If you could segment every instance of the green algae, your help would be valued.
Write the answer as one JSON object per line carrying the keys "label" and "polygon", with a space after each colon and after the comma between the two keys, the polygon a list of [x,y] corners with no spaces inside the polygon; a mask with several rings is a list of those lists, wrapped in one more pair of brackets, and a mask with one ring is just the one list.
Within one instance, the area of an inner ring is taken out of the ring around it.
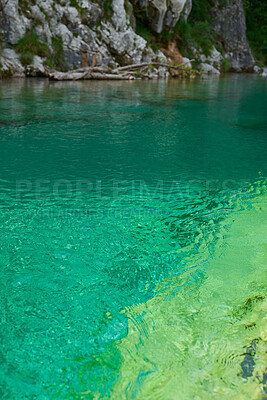
{"label": "green algae", "polygon": [[[258,399],[263,398],[264,394],[263,376],[266,363],[267,313],[267,302],[265,296],[267,249],[265,234],[267,230],[267,192],[264,186],[264,193],[246,201],[240,201],[234,213],[223,222],[213,258],[209,263],[204,282],[191,292],[187,284],[193,271],[186,271],[168,286],[164,281],[158,288],[158,292],[154,298],[145,303],[132,306],[125,310],[129,320],[129,329],[127,337],[121,340],[117,345],[123,359],[120,371],[120,378],[114,388],[112,399],[132,399],[239,399],[243,398]],[[245,375],[242,365],[251,345],[256,339],[257,346],[253,356],[253,367],[249,374]],[[205,258],[206,244],[202,242],[202,251],[201,256]],[[142,316],[142,322],[138,324],[138,316]],[[193,264],[196,260],[187,260]],[[174,289],[180,289],[173,295]],[[256,193],[259,188],[252,188]]]}

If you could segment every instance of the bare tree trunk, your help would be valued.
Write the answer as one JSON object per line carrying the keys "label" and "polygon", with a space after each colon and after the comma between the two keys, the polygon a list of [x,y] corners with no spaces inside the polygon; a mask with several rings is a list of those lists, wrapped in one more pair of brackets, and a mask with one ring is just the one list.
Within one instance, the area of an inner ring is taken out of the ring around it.
{"label": "bare tree trunk", "polygon": [[113,69],[106,67],[101,67],[91,66],[93,67],[80,68],[76,70],[65,72],[61,72],[53,70],[48,71],[48,75],[49,79],[54,80],[60,81],[69,80],[88,80],[92,79],[101,80],[122,80],[145,79],[153,79],[147,72],[147,67],[163,67],[169,70],[182,70],[182,67],[189,62],[177,65],[171,65],[166,63],[154,62],[150,63],[142,63],[129,65]]}
{"label": "bare tree trunk", "polygon": [[169,65],[171,64],[157,62],[143,63],[129,65],[127,66],[119,67],[115,70],[121,71],[126,70],[138,69],[144,67],[152,66],[159,67],[164,67],[170,69],[181,69],[181,67],[195,60],[189,60],[188,62],[179,64],[180,65]]}

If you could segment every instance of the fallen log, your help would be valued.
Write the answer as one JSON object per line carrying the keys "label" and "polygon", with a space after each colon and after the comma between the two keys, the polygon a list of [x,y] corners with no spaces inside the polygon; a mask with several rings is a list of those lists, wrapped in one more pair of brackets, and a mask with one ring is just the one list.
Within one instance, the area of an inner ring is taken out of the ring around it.
{"label": "fallen log", "polygon": [[48,74],[48,76],[50,80],[63,81],[74,80],[78,80],[83,79],[84,74],[85,75],[84,71],[83,73],[75,71],[64,72],[54,71],[50,71]]}
{"label": "fallen log", "polygon": [[181,67],[189,63],[194,61],[194,59],[188,61],[187,62],[176,65],[172,65],[167,63],[156,62],[144,63],[134,64],[121,67],[119,67],[115,70],[120,71],[136,69],[139,69],[145,67],[153,66],[158,67],[162,67],[170,69],[181,69]]}
{"label": "fallen log", "polygon": [[133,76],[129,74],[119,74],[103,73],[99,73],[91,72],[93,73],[89,73],[87,77],[84,79],[89,79],[102,80],[131,80],[135,79],[134,76]]}
{"label": "fallen log", "polygon": [[67,72],[51,71],[49,72],[48,76],[50,80],[61,81],[66,81],[89,80],[131,80],[135,79],[134,76],[130,73],[124,73],[120,74],[112,73],[109,70],[109,73],[99,70],[99,72],[94,72],[94,70],[87,70],[83,72],[71,71]]}
{"label": "fallen log", "polygon": [[162,67],[166,68],[170,70],[178,70],[188,63],[195,60],[191,60],[187,62],[177,65],[173,65],[165,63],[159,62],[142,63],[129,65],[112,69],[108,67],[91,67],[81,68],[74,70],[66,72],[61,72],[54,70],[49,70],[47,74],[50,80],[63,81],[90,80],[94,79],[99,80],[122,80],[145,79],[153,79],[147,72],[147,67]]}

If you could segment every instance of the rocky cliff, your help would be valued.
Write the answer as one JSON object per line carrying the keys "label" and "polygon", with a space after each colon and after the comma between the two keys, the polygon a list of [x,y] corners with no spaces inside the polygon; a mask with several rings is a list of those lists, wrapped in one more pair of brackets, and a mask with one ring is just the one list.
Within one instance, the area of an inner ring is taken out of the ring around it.
{"label": "rocky cliff", "polygon": [[246,23],[243,3],[242,0],[228,0],[222,8],[220,4],[220,1],[217,0],[212,11],[213,17],[213,23],[214,30],[217,34],[219,40],[222,44],[225,52],[226,59],[228,60],[230,68],[234,71],[251,71],[254,65],[254,61],[246,36]]}
{"label": "rocky cliff", "polygon": [[[111,67],[118,65],[169,59],[173,63],[180,55],[179,36],[176,28],[181,21],[186,23],[192,8],[192,0],[44,0],[0,0],[0,34],[1,52],[0,65],[2,75],[43,74],[46,67],[64,70],[95,65],[107,65]],[[216,39],[210,46],[209,52],[205,52],[197,42],[187,44],[196,60],[195,66],[213,72],[221,69],[225,59],[232,71],[251,71],[254,63],[246,38],[246,26],[242,0],[225,0],[222,6],[221,0],[210,0],[211,29]],[[146,34],[140,33],[140,23]],[[220,44],[219,50],[215,48],[215,43]]]}

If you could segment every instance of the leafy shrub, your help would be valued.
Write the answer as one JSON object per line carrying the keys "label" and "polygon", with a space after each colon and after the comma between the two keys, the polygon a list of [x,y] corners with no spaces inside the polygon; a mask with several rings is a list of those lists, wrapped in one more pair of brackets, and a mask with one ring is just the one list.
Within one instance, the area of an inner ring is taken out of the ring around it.
{"label": "leafy shrub", "polygon": [[52,49],[49,48],[48,44],[39,40],[38,35],[34,32],[27,31],[24,37],[18,41],[14,48],[20,53],[20,60],[23,65],[26,66],[32,63],[34,55],[37,55],[41,57],[46,58],[44,64],[52,68],[64,71],[68,69],[65,61],[64,54],[62,39],[59,37],[52,37]]}
{"label": "leafy shrub", "polygon": [[34,56],[34,54],[29,51],[24,51],[26,52],[21,53],[20,58],[20,60],[23,66],[26,67],[28,65],[32,64]]}
{"label": "leafy shrub", "polygon": [[148,43],[149,44],[151,44],[154,40],[154,36],[150,29],[140,20],[137,20],[136,23],[136,33],[140,36],[144,38]]}
{"label": "leafy shrub", "polygon": [[150,47],[151,47],[151,49],[155,52],[159,50],[159,48],[158,44],[154,43],[152,43]]}
{"label": "leafy shrub", "polygon": [[41,57],[48,57],[50,53],[49,47],[48,47],[47,43],[40,41],[37,34],[33,31],[28,30],[23,38],[19,40],[15,46],[17,52],[22,53],[31,53],[35,55],[37,55]]}
{"label": "leafy shrub", "polygon": [[213,47],[214,39],[209,22],[207,21],[191,22],[182,20],[178,22],[174,29],[174,33],[177,39],[178,44],[180,49],[184,55],[187,55],[190,59],[193,55],[191,49],[192,47],[196,48],[201,49],[206,56],[210,55],[211,48]]}
{"label": "leafy shrub", "polygon": [[267,2],[260,0],[245,0],[245,8],[247,27],[247,35],[248,41],[251,47],[254,57],[263,64],[267,65]]}
{"label": "leafy shrub", "polygon": [[224,58],[221,63],[221,68],[224,73],[225,73],[229,71],[229,61],[225,58]]}
{"label": "leafy shrub", "polygon": [[210,51],[213,46],[213,38],[214,40],[211,30],[210,25],[208,21],[198,21],[200,22],[196,22],[192,25],[190,30],[191,36],[196,45],[196,47],[200,47],[205,55],[208,56],[210,55]]}
{"label": "leafy shrub", "polygon": [[67,69],[66,61],[65,61],[63,45],[62,38],[58,36],[54,36],[53,38],[52,36],[52,50],[50,53],[49,57],[46,59],[45,64],[51,68],[56,69],[63,71],[66,71]]}
{"label": "leafy shrub", "polygon": [[210,0],[192,0],[192,8],[191,12],[189,16],[189,21],[197,21],[195,22],[202,21],[210,21],[211,19],[211,10],[214,5],[214,1]]}
{"label": "leafy shrub", "polygon": [[159,35],[160,40],[163,43],[168,44],[170,40],[175,40],[182,54],[190,58],[194,58],[192,48],[200,49],[207,56],[209,56],[215,40],[214,34],[211,27],[211,11],[213,4],[213,0],[193,0],[192,10],[187,21],[181,18],[173,29],[174,30],[164,31]]}

